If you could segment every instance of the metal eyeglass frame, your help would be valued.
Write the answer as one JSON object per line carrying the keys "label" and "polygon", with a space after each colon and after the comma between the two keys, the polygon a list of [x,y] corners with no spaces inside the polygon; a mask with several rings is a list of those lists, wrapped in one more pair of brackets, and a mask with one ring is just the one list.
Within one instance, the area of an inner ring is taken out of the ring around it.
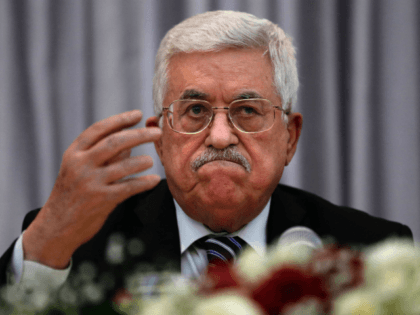
{"label": "metal eyeglass frame", "polygon": [[[275,114],[275,109],[282,111],[285,115],[289,115],[291,111],[287,111],[280,106],[273,105],[271,101],[267,99],[259,98],[252,98],[248,99],[238,99],[233,101],[226,107],[212,107],[208,101],[196,99],[182,99],[173,101],[168,107],[163,107],[162,112],[159,116],[159,118],[165,115],[162,113],[165,111],[170,112],[169,109],[170,106],[179,101],[192,101],[203,102],[209,104],[212,110],[212,114],[207,125],[200,130],[195,132],[183,132],[175,130],[168,122],[168,124],[173,131],[182,134],[186,134],[190,135],[197,134],[201,132],[210,126],[212,122],[215,115],[214,109],[223,109],[228,111],[228,117],[230,124],[234,126],[237,130],[243,133],[252,134],[258,133],[270,130],[274,126]],[[268,128],[263,130],[251,132],[246,131],[242,130],[234,124],[230,115],[229,109],[232,104],[243,101],[256,101],[261,100],[268,101],[273,108],[274,113],[274,117],[273,124]]]}

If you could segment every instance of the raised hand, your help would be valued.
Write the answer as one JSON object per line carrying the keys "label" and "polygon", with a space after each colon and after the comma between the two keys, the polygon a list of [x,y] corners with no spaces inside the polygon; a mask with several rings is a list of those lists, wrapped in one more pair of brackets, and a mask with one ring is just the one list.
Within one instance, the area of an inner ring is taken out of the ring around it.
{"label": "raised hand", "polygon": [[160,179],[159,175],[149,175],[132,178],[125,177],[148,169],[154,164],[151,156],[140,156],[130,157],[131,148],[144,143],[158,141],[161,135],[161,130],[155,127],[136,129],[125,129],[137,124],[142,119],[142,112],[135,110],[110,117],[94,124],[80,134],[64,153],[59,173],[49,198],[35,219],[24,233],[23,238],[23,247],[26,260],[32,260],[54,268],[61,269],[66,267],[74,251],[80,246],[92,238],[100,229],[108,216],[119,203],[133,195],[150,189],[157,185]]}

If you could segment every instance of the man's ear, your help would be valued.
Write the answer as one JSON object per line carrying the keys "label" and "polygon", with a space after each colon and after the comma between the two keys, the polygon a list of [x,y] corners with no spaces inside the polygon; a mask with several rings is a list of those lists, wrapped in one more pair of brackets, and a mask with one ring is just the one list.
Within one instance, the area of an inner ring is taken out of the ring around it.
{"label": "man's ear", "polygon": [[[160,137],[159,140],[154,142],[156,152],[158,154],[162,164],[163,166],[163,162],[162,143],[162,137]],[[152,127],[159,127],[159,118],[155,116],[152,116],[146,120],[146,126],[147,128]]]}
{"label": "man's ear", "polygon": [[287,129],[289,133],[289,137],[287,149],[287,156],[286,165],[288,165],[291,161],[296,151],[297,145],[301,132],[303,120],[302,115],[299,113],[293,113],[288,116],[288,118]]}

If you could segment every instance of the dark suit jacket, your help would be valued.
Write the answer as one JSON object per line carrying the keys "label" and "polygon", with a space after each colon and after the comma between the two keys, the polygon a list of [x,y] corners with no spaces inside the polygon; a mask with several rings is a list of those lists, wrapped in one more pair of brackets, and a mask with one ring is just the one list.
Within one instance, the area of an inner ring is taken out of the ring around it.
{"label": "dark suit jacket", "polygon": [[[112,212],[103,227],[94,238],[82,246],[74,253],[72,273],[76,273],[81,261],[91,261],[99,268],[99,272],[111,271],[118,276],[127,273],[139,263],[147,263],[154,268],[180,271],[180,243],[174,203],[165,179],[155,188],[147,192],[133,196],[122,203]],[[272,196],[271,204],[266,233],[268,244],[272,243],[287,229],[294,226],[305,226],[311,228],[322,238],[329,236],[340,244],[357,245],[369,245],[393,236],[413,238],[411,231],[407,226],[371,216],[363,212],[349,208],[336,206],[317,196],[301,190],[283,185],[278,185]],[[125,262],[119,265],[109,265],[104,257],[109,236],[118,233],[127,241],[136,238],[142,240],[144,247],[144,252],[139,256],[131,256],[127,254]],[[6,267],[10,260],[13,248],[13,243],[0,260],[0,283],[5,284]],[[40,210],[35,210],[28,213],[23,222],[23,229],[27,228]],[[122,283],[117,280],[117,286]]]}

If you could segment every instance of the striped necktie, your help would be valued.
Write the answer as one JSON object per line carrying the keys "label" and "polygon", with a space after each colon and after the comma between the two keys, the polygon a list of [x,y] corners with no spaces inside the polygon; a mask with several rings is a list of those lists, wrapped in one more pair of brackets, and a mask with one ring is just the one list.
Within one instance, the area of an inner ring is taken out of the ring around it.
{"label": "striped necktie", "polygon": [[206,250],[207,256],[209,263],[209,267],[231,263],[235,263],[240,254],[247,245],[248,244],[239,237],[235,237],[219,236],[209,235],[199,240],[200,247]]}

